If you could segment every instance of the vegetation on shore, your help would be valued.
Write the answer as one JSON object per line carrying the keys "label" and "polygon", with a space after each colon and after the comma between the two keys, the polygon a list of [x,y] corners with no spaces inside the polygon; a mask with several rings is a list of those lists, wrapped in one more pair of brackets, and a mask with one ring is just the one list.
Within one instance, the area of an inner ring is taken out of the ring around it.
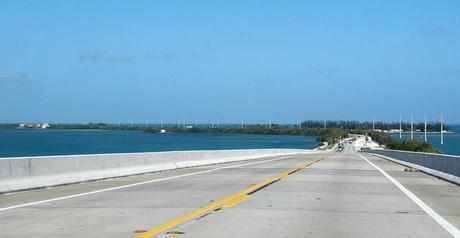
{"label": "vegetation on shore", "polygon": [[18,124],[6,123],[2,123],[4,124],[0,124],[0,129],[14,129],[18,127]]}
{"label": "vegetation on shore", "polygon": [[390,135],[386,133],[375,131],[369,131],[368,135],[372,138],[372,140],[384,146],[388,149],[410,151],[431,153],[442,154],[441,150],[432,146],[432,145],[428,143],[423,141],[413,140],[409,140],[399,141],[395,139]]}
{"label": "vegetation on shore", "polygon": [[[167,128],[167,132],[182,133],[214,133],[237,134],[256,134],[279,135],[300,135],[313,136],[317,137],[317,140],[321,142],[328,142],[329,144],[333,144],[337,142],[340,138],[346,138],[349,134],[347,130],[338,128],[330,128],[325,130],[317,128],[302,128],[302,129],[290,127],[283,127],[275,125],[271,127],[261,126],[250,126],[242,128],[228,127],[215,127],[181,128],[176,127],[174,128]],[[151,132],[156,133],[162,130],[159,128],[150,128],[143,130],[146,132]]]}
{"label": "vegetation on shore", "polygon": [[[345,120],[332,121],[308,120],[301,123],[301,128],[316,129],[324,129],[324,127],[329,128],[338,128],[353,131],[368,131],[373,128],[373,122],[365,121],[365,122]],[[61,129],[107,129],[130,130],[142,130],[146,128],[146,125],[134,124],[120,124],[98,123],[92,123],[80,124],[76,123],[72,124],[56,123],[52,123],[50,128]],[[252,124],[244,127],[255,128],[271,128],[274,133],[278,133],[277,131],[281,129],[299,129],[299,125],[281,125],[273,124],[269,127],[268,125]],[[399,129],[399,122],[374,122],[374,128],[377,130],[384,130]],[[427,124],[427,132],[439,132],[441,128],[441,124],[437,122],[432,122]],[[17,128],[18,123],[5,123],[0,124],[0,128]],[[424,130],[424,123],[414,123],[414,129],[423,132]],[[405,131],[410,131],[410,123],[402,122],[402,129]],[[227,128],[240,129],[240,127],[236,126],[223,125],[217,128]],[[198,128],[215,128],[214,126],[208,125],[199,125]],[[445,124],[443,129],[448,131],[451,129]],[[168,126],[168,129],[177,128],[180,126]],[[286,130],[285,132],[291,133],[291,130]]]}
{"label": "vegetation on shore", "polygon": [[[188,127],[171,126],[165,128],[168,132],[183,133],[220,133],[243,134],[258,134],[281,135],[298,135],[315,136],[319,142],[326,142],[329,144],[336,144],[340,139],[345,138],[350,134],[356,134],[369,135],[373,140],[389,149],[436,153],[443,153],[438,149],[428,143],[415,140],[403,141],[398,141],[393,138],[389,134],[372,130],[372,122],[346,121],[318,121],[310,120],[302,122],[300,125],[279,125],[275,124],[269,125],[247,125],[244,127],[228,126],[224,125],[220,127],[199,125],[198,127],[186,128]],[[137,124],[119,124],[97,123],[90,123],[86,124],[51,124],[51,129],[88,129],[111,130],[142,130],[145,132],[159,132],[163,129],[159,127],[149,127]],[[399,129],[399,123],[374,122],[374,128],[378,130],[384,130]],[[427,131],[440,131],[440,123],[431,123],[427,125]],[[18,124],[11,124],[0,124],[0,128],[7,129],[17,128]],[[414,130],[424,131],[424,124],[414,124]],[[410,130],[410,124],[402,123],[402,130]],[[448,125],[443,128],[449,130]]]}
{"label": "vegetation on shore", "polygon": [[[344,120],[334,121],[327,121],[309,120],[301,123],[302,127],[307,128],[322,128],[326,125],[327,127],[334,128],[341,128],[351,130],[363,130],[367,131],[373,128],[377,130],[384,130],[388,131],[392,129],[397,129],[398,131],[400,126],[399,122],[374,122],[364,121],[366,122]],[[439,132],[441,129],[441,124],[438,122],[431,122],[427,124],[427,132]],[[418,130],[424,132],[425,123],[413,123],[414,130]],[[411,123],[402,122],[401,127],[403,131],[410,131],[411,127]],[[443,129],[448,131],[450,128],[447,126],[445,124]]]}
{"label": "vegetation on shore", "polygon": [[144,130],[146,126],[133,125],[119,124],[121,125],[116,124],[100,123],[89,123],[87,124],[50,124],[50,128],[53,129],[76,129],[97,130]]}

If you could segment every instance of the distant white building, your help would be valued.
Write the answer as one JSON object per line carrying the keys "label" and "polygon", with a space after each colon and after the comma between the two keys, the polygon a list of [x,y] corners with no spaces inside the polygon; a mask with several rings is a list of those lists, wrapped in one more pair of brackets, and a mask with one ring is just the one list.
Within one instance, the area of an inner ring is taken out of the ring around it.
{"label": "distant white building", "polygon": [[[401,131],[398,129],[393,129],[389,130],[389,133],[398,133]],[[403,131],[402,129],[401,132]]]}
{"label": "distant white building", "polygon": [[18,128],[25,129],[45,129],[50,127],[51,126],[47,123],[43,123],[29,124],[27,124],[23,123],[19,125]]}

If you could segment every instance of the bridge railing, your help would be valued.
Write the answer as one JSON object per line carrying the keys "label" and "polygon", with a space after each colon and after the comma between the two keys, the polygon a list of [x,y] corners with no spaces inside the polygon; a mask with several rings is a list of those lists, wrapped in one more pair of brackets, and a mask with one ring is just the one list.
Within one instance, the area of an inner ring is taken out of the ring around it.
{"label": "bridge railing", "polygon": [[240,161],[275,156],[294,155],[313,152],[308,150],[286,149],[250,149],[246,150],[214,150],[178,151],[131,153],[107,154],[50,156],[24,157],[0,158],[0,193],[74,183],[116,177],[189,167]]}
{"label": "bridge railing", "polygon": [[415,168],[430,174],[437,176],[455,183],[460,184],[460,156],[446,155],[435,154],[429,153],[413,152],[392,150],[380,150],[362,149],[362,153],[363,152],[379,155],[386,158],[398,163],[411,167]]}

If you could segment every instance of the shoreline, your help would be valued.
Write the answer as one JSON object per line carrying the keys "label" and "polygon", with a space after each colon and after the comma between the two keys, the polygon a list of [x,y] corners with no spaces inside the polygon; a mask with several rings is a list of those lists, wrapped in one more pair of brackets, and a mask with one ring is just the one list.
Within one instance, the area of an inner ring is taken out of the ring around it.
{"label": "shoreline", "polygon": [[[456,134],[456,132],[450,131],[445,131],[447,132],[443,132],[443,134]],[[437,131],[439,132],[427,132],[427,134],[441,134],[441,132]],[[399,132],[386,132],[389,134],[399,134]],[[426,132],[414,132],[414,134],[423,134]],[[411,132],[402,132],[402,134],[409,134],[410,136]]]}

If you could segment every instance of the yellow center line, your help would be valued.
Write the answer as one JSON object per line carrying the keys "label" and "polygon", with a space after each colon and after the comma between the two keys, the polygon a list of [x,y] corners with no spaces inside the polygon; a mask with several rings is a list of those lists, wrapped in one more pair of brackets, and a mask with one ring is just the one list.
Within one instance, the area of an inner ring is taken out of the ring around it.
{"label": "yellow center line", "polygon": [[220,208],[226,208],[231,207],[247,199],[251,196],[247,195],[265,186],[278,180],[287,178],[290,174],[302,169],[303,169],[326,158],[317,158],[315,159],[301,164],[292,169],[287,170],[282,173],[272,176],[260,182],[249,187],[224,198],[214,202],[208,205],[186,214],[178,218],[172,220],[166,223],[156,227],[143,233],[138,234],[134,237],[139,238],[148,238],[158,234],[174,227],[194,218],[207,213],[213,210]]}

